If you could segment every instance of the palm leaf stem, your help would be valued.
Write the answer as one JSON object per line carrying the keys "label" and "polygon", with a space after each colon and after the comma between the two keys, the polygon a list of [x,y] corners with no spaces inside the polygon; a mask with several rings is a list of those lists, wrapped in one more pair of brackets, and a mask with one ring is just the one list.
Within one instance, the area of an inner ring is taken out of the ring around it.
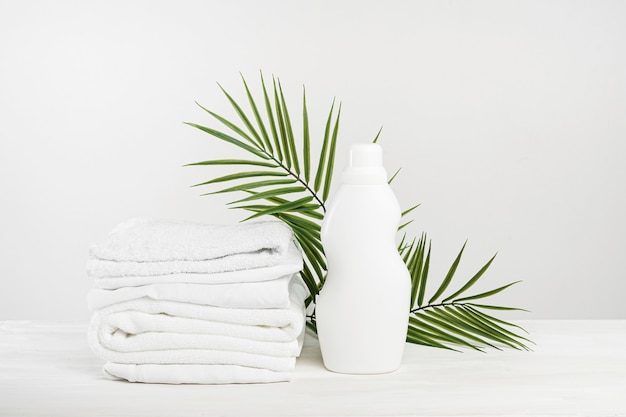
{"label": "palm leaf stem", "polygon": [[305,187],[306,191],[308,191],[317,202],[322,209],[325,214],[326,208],[324,203],[317,194],[302,177],[293,171],[287,166],[278,159],[272,155],[268,153],[262,149],[259,150],[264,153],[273,161],[278,164],[278,168],[282,169],[286,172]]}
{"label": "palm leaf stem", "polygon": [[459,306],[463,306],[466,304],[453,301],[449,302],[443,302],[435,304],[430,304],[418,307],[415,308],[410,310],[410,313],[413,314],[417,313],[417,312],[438,307],[442,307],[453,306],[457,307]]}

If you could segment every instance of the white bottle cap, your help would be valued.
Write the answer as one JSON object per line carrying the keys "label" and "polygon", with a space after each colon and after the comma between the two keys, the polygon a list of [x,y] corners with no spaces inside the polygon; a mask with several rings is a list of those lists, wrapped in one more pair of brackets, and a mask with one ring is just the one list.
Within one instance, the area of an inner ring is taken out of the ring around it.
{"label": "white bottle cap", "polygon": [[387,174],[383,166],[383,152],[380,145],[373,143],[359,143],[351,145],[350,154],[349,165],[344,172],[342,179],[345,184],[366,185],[387,184]]}
{"label": "white bottle cap", "polygon": [[380,145],[373,143],[360,143],[358,144],[352,144],[350,151],[350,167],[374,167],[383,166],[383,153]]}

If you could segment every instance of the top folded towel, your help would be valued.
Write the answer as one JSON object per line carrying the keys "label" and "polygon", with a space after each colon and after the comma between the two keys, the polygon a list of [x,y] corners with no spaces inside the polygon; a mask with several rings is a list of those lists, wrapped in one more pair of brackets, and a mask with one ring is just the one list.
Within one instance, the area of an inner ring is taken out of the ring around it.
{"label": "top folded towel", "polygon": [[266,259],[265,266],[276,264],[275,258],[280,259],[287,251],[293,238],[293,233],[287,225],[279,221],[264,221],[245,223],[234,225],[210,225],[178,220],[150,219],[132,219],[117,226],[103,242],[93,245],[90,250],[90,257],[103,260],[145,262],[180,261],[206,261],[236,255],[260,255]]}

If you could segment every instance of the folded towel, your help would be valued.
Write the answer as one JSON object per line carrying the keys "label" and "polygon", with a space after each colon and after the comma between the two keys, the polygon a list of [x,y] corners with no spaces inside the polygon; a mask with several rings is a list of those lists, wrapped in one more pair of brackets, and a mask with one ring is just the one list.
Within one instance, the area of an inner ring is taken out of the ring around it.
{"label": "folded towel", "polygon": [[295,366],[295,359],[300,354],[304,337],[306,289],[298,273],[303,267],[303,259],[290,227],[276,220],[227,226],[200,224],[182,221],[133,219],[116,227],[103,242],[92,246],[87,267],[88,274],[95,278],[95,288],[88,295],[88,306],[94,311],[88,331],[89,344],[93,351],[107,362],[103,369],[107,376],[139,382],[178,383],[241,383],[286,381]]}
{"label": "folded towel", "polygon": [[102,367],[105,375],[113,379],[122,379],[131,382],[177,384],[224,384],[247,383],[266,383],[290,381],[291,372],[280,372],[234,365],[203,365],[193,364],[189,365],[155,364],[121,364],[109,362]]}
{"label": "folded towel", "polygon": [[235,225],[211,225],[178,220],[152,219],[132,219],[117,226],[104,241],[91,247],[90,253],[92,257],[105,260],[142,262],[179,260],[184,261],[202,261],[234,256],[240,256],[244,259],[251,258],[255,268],[277,264],[282,256],[287,250],[292,239],[292,230],[285,224],[277,220],[242,223]]}
{"label": "folded towel", "polygon": [[[199,283],[219,283],[263,281],[301,271],[303,266],[302,253],[292,241],[279,256],[275,253],[271,256],[266,252],[228,256],[210,260],[131,261],[118,261],[98,259],[90,259],[87,263],[87,271],[89,275],[95,278],[96,286],[102,288],[118,288],[124,286],[133,286],[154,283],[178,282]],[[117,280],[109,278],[122,278]]]}
{"label": "folded towel", "polygon": [[299,277],[290,282],[290,306],[285,309],[252,309],[216,307],[171,301],[161,301],[144,298],[114,304],[94,312],[88,331],[90,346],[97,355],[110,362],[132,364],[200,364],[235,365],[279,371],[291,371],[295,365],[295,358],[301,350],[305,324],[304,302],[306,291]]}
{"label": "folded towel", "polygon": [[154,300],[165,300],[232,308],[251,308],[255,309],[268,308],[289,308],[289,283],[294,275],[287,275],[279,278],[265,281],[242,283],[238,282],[223,284],[199,284],[177,283],[145,285],[134,287],[124,287],[112,290],[94,288],[88,293],[87,302],[89,309],[93,311],[111,305],[144,297]]}

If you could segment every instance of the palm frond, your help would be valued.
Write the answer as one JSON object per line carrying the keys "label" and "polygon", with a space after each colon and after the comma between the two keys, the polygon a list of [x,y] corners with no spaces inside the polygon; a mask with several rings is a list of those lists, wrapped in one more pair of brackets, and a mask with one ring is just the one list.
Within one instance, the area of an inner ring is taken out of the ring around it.
{"label": "palm frond", "polygon": [[[334,101],[329,113],[325,135],[318,159],[318,165],[312,163],[311,142],[305,89],[302,98],[303,108],[302,112],[303,120],[302,138],[299,146],[296,139],[287,100],[280,81],[277,77],[272,77],[268,88],[261,72],[260,77],[261,100],[255,100],[253,91],[243,75],[241,77],[248,107],[239,104],[231,94],[218,84],[237,117],[230,120],[199,104],[200,108],[221,124],[225,129],[220,130],[194,123],[186,123],[220,140],[228,142],[252,155],[257,159],[214,159],[188,164],[192,166],[236,166],[239,171],[209,179],[194,186],[223,186],[206,194],[231,193],[246,193],[226,203],[231,209],[247,210],[250,214],[244,221],[267,215],[274,216],[286,222],[292,229],[303,251],[307,268],[302,274],[309,290],[314,298],[321,288],[326,268],[326,262],[319,234],[325,208],[324,204],[330,188],[339,123],[339,111],[336,115]],[[258,170],[259,166],[268,170]],[[315,180],[311,178],[315,171]],[[299,148],[304,156],[299,155]]]}
{"label": "palm frond", "polygon": [[459,345],[482,351],[486,347],[498,349],[502,346],[525,350],[529,349],[525,342],[531,341],[512,330],[516,325],[494,318],[480,310],[510,310],[514,308],[475,304],[470,301],[495,295],[520,281],[513,282],[490,291],[459,298],[482,276],[494,260],[494,256],[458,290],[446,297],[440,302],[436,302],[451,284],[467,242],[464,244],[435,293],[426,304],[423,303],[428,277],[431,253],[431,244],[426,250],[426,235],[422,235],[418,243],[414,242],[403,250],[411,255],[406,260],[412,280],[412,290],[409,335],[423,332],[428,335],[427,339],[420,340],[419,343],[435,347],[442,345]]}
{"label": "palm frond", "polygon": [[[241,76],[248,108],[239,104],[231,94],[218,84],[237,117],[231,120],[196,103],[205,112],[222,125],[221,130],[190,122],[186,124],[246,152],[250,159],[210,159],[189,164],[185,166],[209,166],[237,167],[237,171],[212,178],[194,186],[218,187],[201,195],[239,193],[227,204],[229,208],[247,211],[249,215],[244,221],[263,216],[274,216],[290,226],[304,256],[304,265],[301,275],[310,293],[306,301],[307,306],[314,302],[325,281],[327,264],[321,239],[321,226],[332,184],[341,112],[341,103],[332,102],[326,118],[318,155],[312,155],[309,114],[307,107],[306,88],[302,92],[302,139],[296,139],[286,97],[279,79],[273,76],[268,88],[261,72],[260,77],[261,99],[257,102],[245,78]],[[494,256],[460,288],[449,295],[445,295],[452,283],[466,245],[465,243],[430,299],[426,297],[430,266],[432,245],[424,232],[419,239],[409,239],[405,232],[397,249],[411,275],[411,308],[407,333],[407,342],[454,350],[465,348],[481,350],[487,347],[498,349],[505,346],[517,349],[528,349],[526,343],[533,343],[519,334],[521,327],[492,316],[486,312],[522,309],[475,302],[500,293],[518,281],[481,293],[466,295],[492,264]],[[314,312],[307,322],[307,326],[316,331]],[[401,212],[403,218],[417,208],[419,204]],[[405,228],[414,221],[410,219],[403,222],[398,231]],[[392,182],[400,172],[399,168],[388,181]],[[378,142],[382,126],[372,141]]]}

